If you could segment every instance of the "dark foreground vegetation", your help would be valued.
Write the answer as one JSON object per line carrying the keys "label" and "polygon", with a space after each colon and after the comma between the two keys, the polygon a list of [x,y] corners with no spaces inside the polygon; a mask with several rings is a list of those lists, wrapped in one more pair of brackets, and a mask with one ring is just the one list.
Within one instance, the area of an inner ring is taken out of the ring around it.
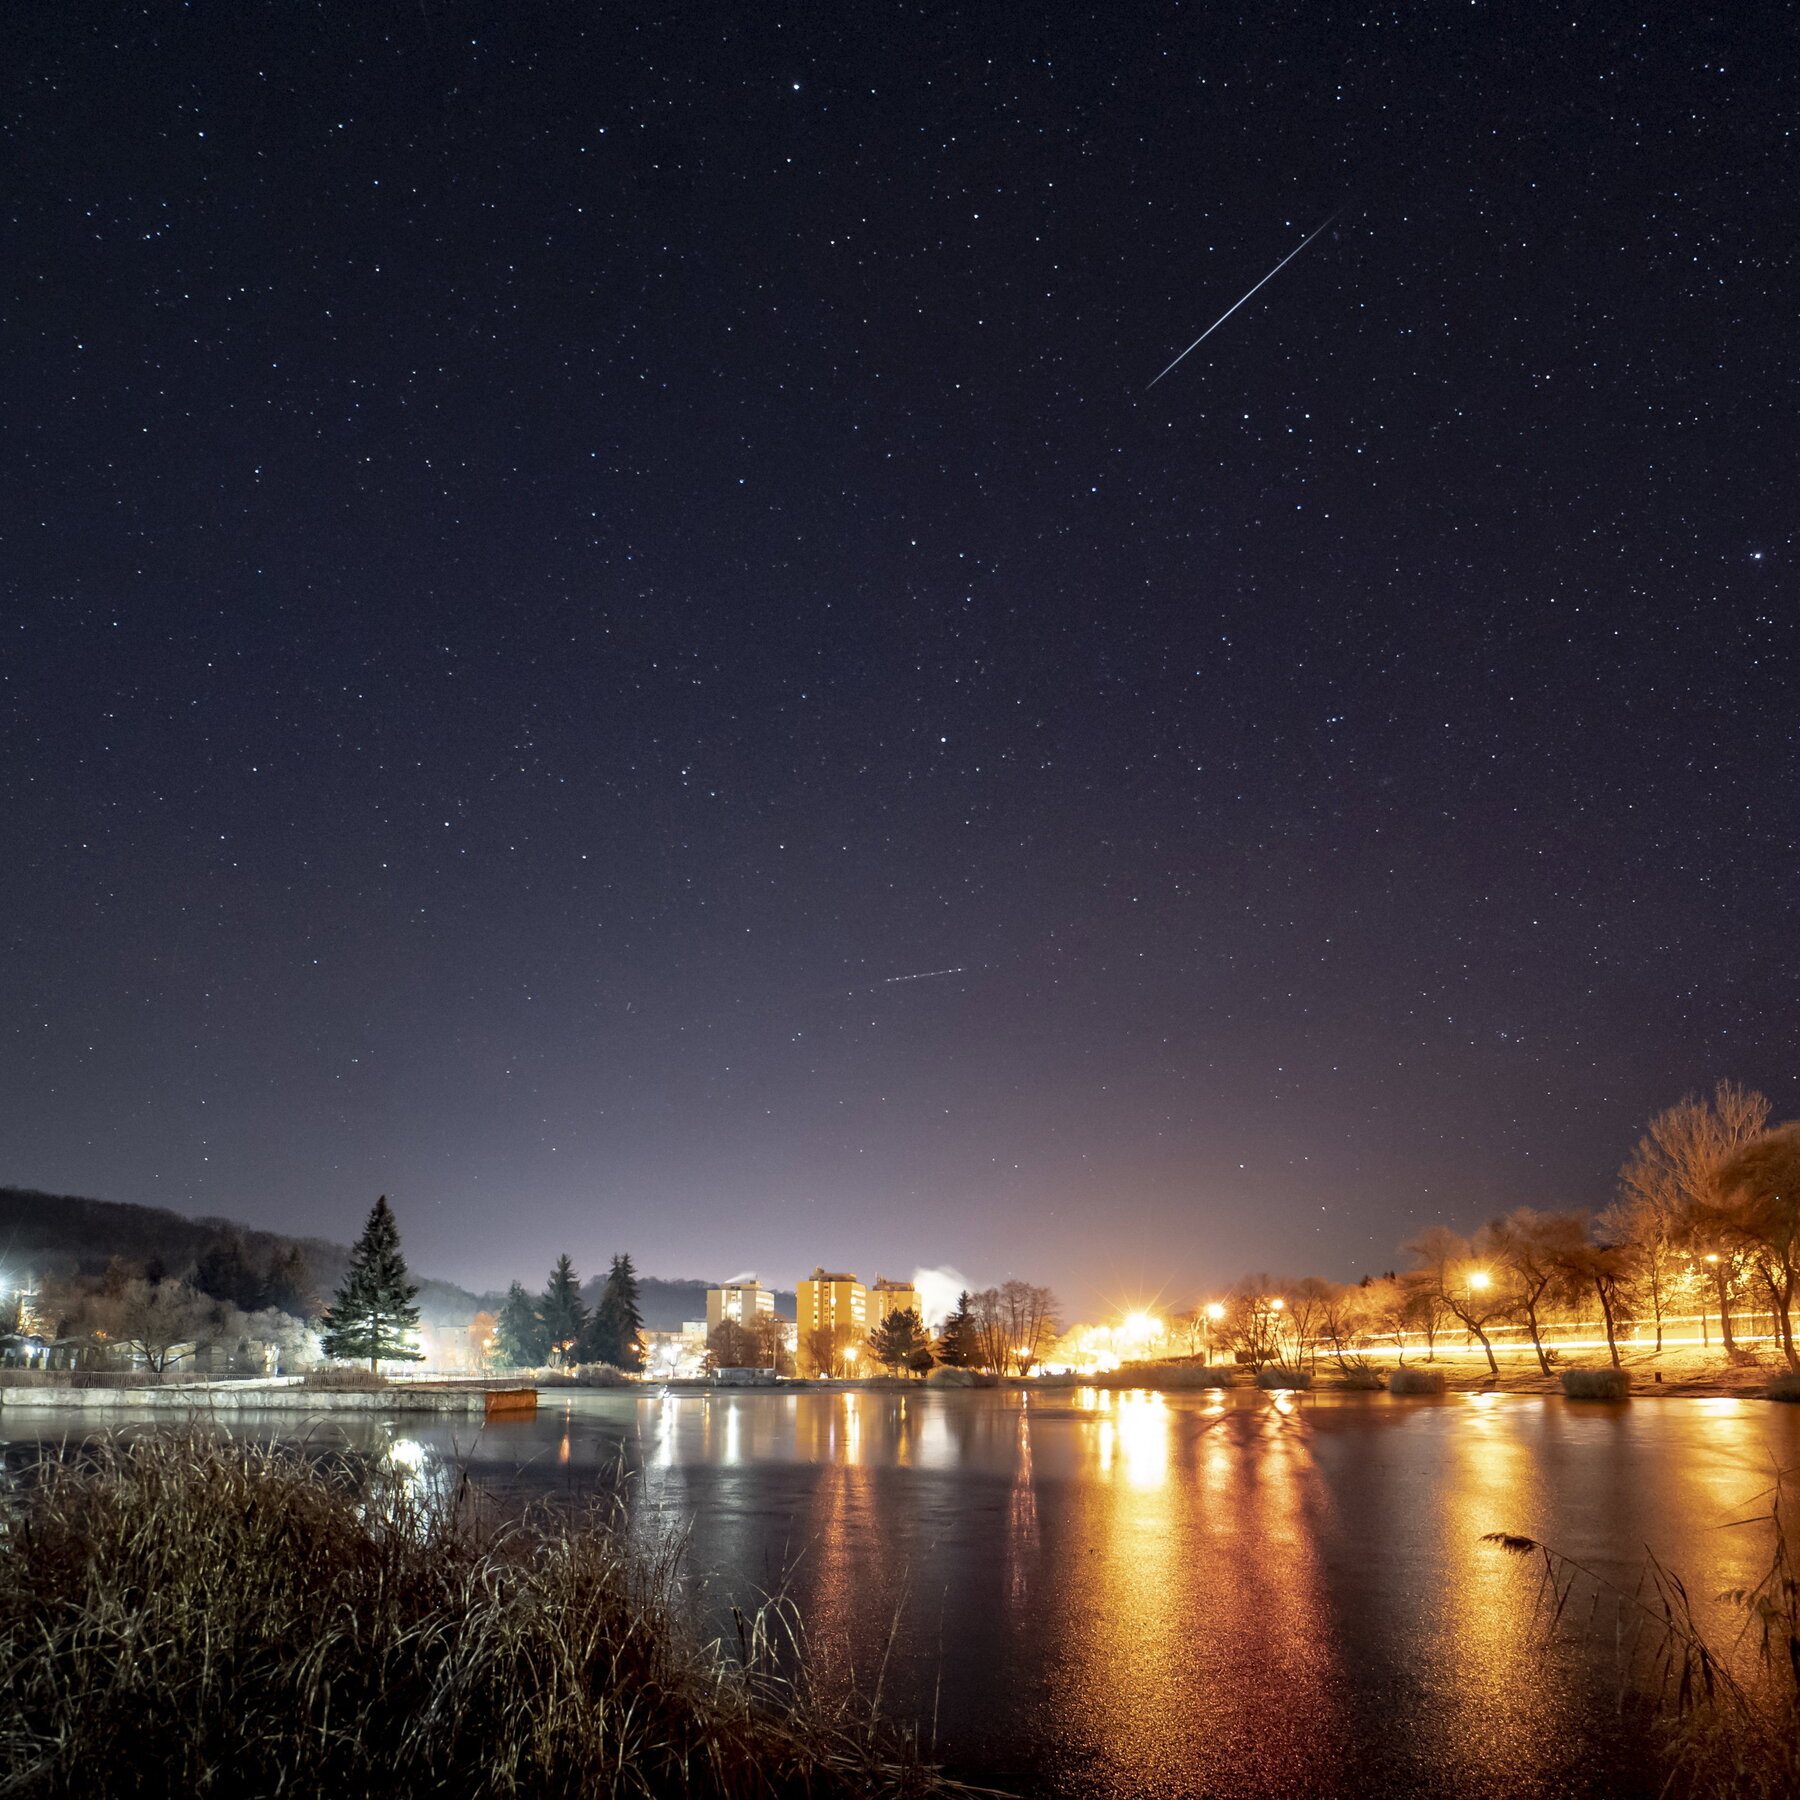
{"label": "dark foreground vegetation", "polygon": [[7,1500],[0,1565],[0,1793],[34,1796],[329,1795],[335,1800],[424,1796],[905,1796],[953,1793],[904,1743],[810,1692],[788,1634],[785,1676],[777,1673],[770,1617],[745,1621],[737,1657],[703,1643],[681,1610],[675,1553],[644,1557],[622,1541],[613,1512],[498,1519],[469,1488],[435,1496],[402,1464],[356,1464],[198,1434],[154,1434],[103,1441],[65,1462],[46,1461]]}
{"label": "dark foreground vegetation", "polygon": [[[1532,1538],[1496,1532],[1487,1541],[1540,1562],[1545,1603],[1553,1629],[1569,1623],[1624,1653],[1627,1691],[1649,1714],[1668,1772],[1662,1793],[1671,1800],[1791,1800],[1800,1793],[1800,1535],[1783,1487],[1776,1487],[1768,1514],[1745,1525],[1765,1530],[1769,1555],[1759,1578],[1746,1589],[1696,1598],[1677,1571],[1651,1557],[1643,1581],[1629,1589]],[[1722,1627],[1712,1622],[1716,1615],[1703,1601],[1715,1599],[1725,1618]]]}

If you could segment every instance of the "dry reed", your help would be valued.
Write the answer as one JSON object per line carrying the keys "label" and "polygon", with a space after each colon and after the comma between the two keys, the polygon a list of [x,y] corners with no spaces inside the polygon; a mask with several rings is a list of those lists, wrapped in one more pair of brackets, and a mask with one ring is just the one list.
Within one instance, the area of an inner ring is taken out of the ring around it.
{"label": "dry reed", "polygon": [[773,1618],[746,1619],[737,1657],[702,1642],[683,1614],[674,1551],[645,1556],[625,1544],[618,1509],[500,1519],[465,1483],[446,1494],[400,1463],[325,1458],[193,1432],[109,1438],[42,1465],[7,1501],[0,1567],[0,1793],[29,1796],[332,1796],[334,1800],[457,1796],[911,1796],[954,1792],[902,1741],[812,1695],[785,1640],[789,1675],[778,1674]]}
{"label": "dry reed", "polygon": [[1571,1399],[1615,1402],[1630,1399],[1632,1378],[1627,1370],[1608,1367],[1572,1367],[1561,1371],[1560,1382],[1565,1396]]}
{"label": "dry reed", "polygon": [[1446,1377],[1442,1371],[1428,1370],[1403,1365],[1393,1370],[1387,1378],[1387,1388],[1390,1394],[1401,1396],[1428,1396],[1443,1395],[1446,1390]]}
{"label": "dry reed", "polygon": [[1600,1625],[1625,1651],[1627,1672],[1653,1711],[1668,1778],[1662,1792],[1672,1800],[1792,1800],[1800,1791],[1800,1557],[1796,1556],[1794,1527],[1779,1482],[1767,1513],[1746,1523],[1763,1525],[1770,1538],[1769,1561],[1755,1584],[1717,1596],[1736,1622],[1736,1630],[1720,1642],[1700,1619],[1681,1576],[1651,1555],[1640,1587],[1630,1591],[1532,1538],[1494,1532],[1485,1539],[1512,1553],[1539,1559],[1549,1625],[1580,1616],[1584,1597],[1590,1629]]}
{"label": "dry reed", "polygon": [[390,1383],[378,1372],[358,1364],[327,1364],[306,1370],[302,1378],[302,1385],[307,1389],[330,1392],[370,1392],[385,1390]]}

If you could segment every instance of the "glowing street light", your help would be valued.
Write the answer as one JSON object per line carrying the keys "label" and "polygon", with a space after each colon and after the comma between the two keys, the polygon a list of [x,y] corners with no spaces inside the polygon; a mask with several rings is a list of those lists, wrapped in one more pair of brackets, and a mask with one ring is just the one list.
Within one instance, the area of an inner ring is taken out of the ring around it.
{"label": "glowing street light", "polygon": [[1491,1282],[1491,1277],[1489,1273],[1483,1270],[1474,1270],[1468,1277],[1470,1289],[1479,1291],[1488,1288]]}
{"label": "glowing street light", "polygon": [[1214,1302],[1208,1305],[1205,1310],[1207,1317],[1215,1322],[1224,1318],[1226,1309],[1223,1304]]}

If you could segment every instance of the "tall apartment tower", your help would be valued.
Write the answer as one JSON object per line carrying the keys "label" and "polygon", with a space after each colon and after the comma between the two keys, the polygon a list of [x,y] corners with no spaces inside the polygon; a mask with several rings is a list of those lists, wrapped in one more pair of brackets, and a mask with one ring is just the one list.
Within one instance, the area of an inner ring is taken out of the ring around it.
{"label": "tall apartment tower", "polygon": [[811,1376],[832,1375],[854,1367],[868,1328],[865,1287],[850,1273],[829,1273],[816,1266],[810,1277],[797,1283],[797,1360],[801,1374]]}
{"label": "tall apartment tower", "polygon": [[920,1298],[916,1289],[908,1283],[896,1281],[878,1275],[866,1292],[865,1312],[868,1331],[875,1331],[892,1313],[910,1310],[923,1319]]}

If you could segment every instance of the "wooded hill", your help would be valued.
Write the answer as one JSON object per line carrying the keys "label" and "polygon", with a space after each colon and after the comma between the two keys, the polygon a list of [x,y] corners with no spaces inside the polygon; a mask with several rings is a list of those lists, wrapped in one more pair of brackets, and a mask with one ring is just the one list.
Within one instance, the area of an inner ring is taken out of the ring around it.
{"label": "wooded hill", "polygon": [[[304,1253],[318,1297],[326,1301],[345,1278],[350,1247],[314,1237],[293,1237],[252,1228],[220,1217],[193,1218],[162,1208],[0,1186],[0,1273],[38,1276],[99,1275],[114,1256],[142,1265],[158,1259],[171,1275],[187,1275],[210,1250],[235,1237],[252,1266],[266,1268],[276,1252],[296,1246]],[[707,1281],[640,1276],[640,1308],[646,1328],[677,1331],[685,1321],[705,1318]],[[425,1323],[449,1329],[466,1326],[478,1310],[499,1311],[504,1293],[475,1294],[452,1283],[422,1278],[416,1269],[411,1272],[421,1286],[417,1303]],[[597,1302],[604,1275],[590,1278],[583,1293],[590,1307]],[[794,1317],[794,1295],[780,1292],[775,1304],[788,1317]]]}
{"label": "wooded hill", "polygon": [[[158,1259],[171,1275],[187,1275],[207,1252],[235,1237],[253,1266],[266,1267],[277,1252],[296,1246],[303,1252],[318,1297],[326,1301],[345,1278],[350,1247],[314,1237],[295,1237],[259,1230],[219,1217],[192,1218],[161,1208],[0,1186],[0,1269],[13,1276],[99,1275],[114,1256],[142,1266]],[[465,1327],[479,1310],[498,1306],[501,1295],[480,1296],[451,1283],[423,1278],[414,1272],[421,1289],[417,1301],[424,1322],[442,1328]]]}

